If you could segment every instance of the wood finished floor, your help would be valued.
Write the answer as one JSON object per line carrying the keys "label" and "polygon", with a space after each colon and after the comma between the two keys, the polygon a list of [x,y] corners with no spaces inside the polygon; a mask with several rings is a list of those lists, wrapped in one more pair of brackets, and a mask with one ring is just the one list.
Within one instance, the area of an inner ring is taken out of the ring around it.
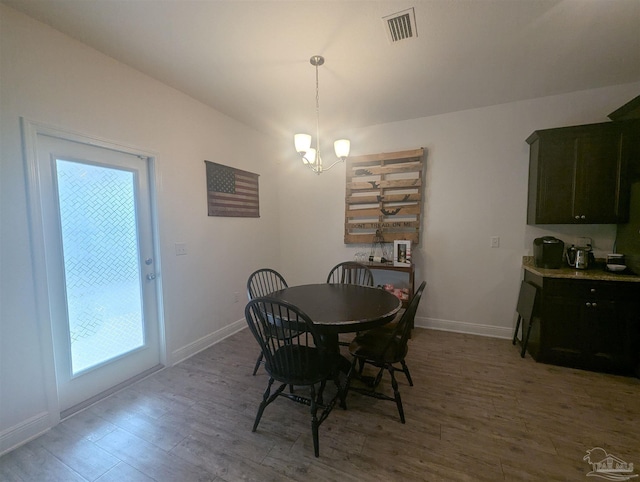
{"label": "wood finished floor", "polygon": [[256,409],[268,380],[264,370],[251,377],[257,344],[246,329],[180,364],[157,373],[71,417],[47,433],[0,458],[0,481],[234,481],[241,480],[396,481],[403,480],[448,481],[550,480],[585,481],[591,468],[583,459],[587,449],[599,447],[628,462],[640,467],[640,380],[538,364],[529,357],[522,359],[511,341],[420,329],[415,329],[407,360],[416,386],[410,388],[400,373],[399,382],[408,423],[400,424],[395,404],[350,393],[347,412],[337,407],[320,428],[320,458],[314,458],[308,408],[281,398],[267,408],[256,434],[251,432]]}

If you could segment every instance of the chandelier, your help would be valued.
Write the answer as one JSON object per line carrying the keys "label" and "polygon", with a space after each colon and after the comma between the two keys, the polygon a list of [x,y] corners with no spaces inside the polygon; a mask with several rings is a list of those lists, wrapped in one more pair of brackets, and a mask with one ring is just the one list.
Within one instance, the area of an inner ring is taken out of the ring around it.
{"label": "chandelier", "polygon": [[318,67],[324,64],[325,58],[319,55],[315,55],[310,58],[310,62],[316,69],[316,132],[315,147],[311,148],[312,140],[312,135],[301,133],[295,134],[294,139],[295,149],[301,157],[304,164],[314,172],[318,174],[330,169],[340,162],[342,162],[348,157],[350,149],[350,142],[347,138],[334,141],[334,148],[336,156],[339,159],[328,167],[324,168],[320,150],[319,121],[319,94]]}

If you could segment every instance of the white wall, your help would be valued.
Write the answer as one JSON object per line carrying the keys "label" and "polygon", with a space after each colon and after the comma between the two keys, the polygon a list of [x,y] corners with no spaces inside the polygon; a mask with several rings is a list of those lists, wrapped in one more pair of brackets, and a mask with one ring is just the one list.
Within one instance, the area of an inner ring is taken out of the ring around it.
{"label": "white wall", "polygon": [[[267,263],[279,267],[278,209],[272,141],[178,92],[7,7],[0,5],[0,38],[1,52],[0,117],[1,137],[0,168],[1,219],[0,230],[0,452],[47,427],[47,387],[51,385],[47,346],[41,346],[39,334],[45,321],[36,317],[25,182],[26,176],[21,147],[20,117],[154,153],[158,172],[158,204],[167,358],[169,364],[206,346],[235,328],[244,326],[243,314],[246,278],[251,271]],[[207,217],[206,205],[205,159],[260,173],[261,219]],[[174,243],[187,242],[188,256],[175,257]],[[232,303],[235,291],[240,295],[239,303]]]}
{"label": "white wall", "polygon": [[[538,236],[552,234],[572,244],[579,235],[593,237],[596,257],[610,251],[615,237],[615,225],[553,226],[527,226],[526,221],[528,175],[528,144],[524,141],[534,130],[564,126],[608,121],[607,115],[636,96],[640,90],[640,83],[630,84],[531,100],[370,127],[350,132],[352,155],[372,154],[424,147],[426,151],[426,182],[420,245],[413,248],[417,282],[427,280],[427,287],[418,312],[417,325],[507,338],[512,335],[523,255],[532,255],[532,240]],[[291,220],[296,218],[295,233],[281,238],[282,268],[287,277],[301,283],[321,281],[331,267],[339,261],[352,258],[357,251],[368,251],[370,245],[351,246],[342,244],[344,215],[345,173],[343,165],[318,177],[301,168],[285,174],[280,202],[280,216],[283,233]],[[491,236],[500,236],[500,248],[490,249]]]}

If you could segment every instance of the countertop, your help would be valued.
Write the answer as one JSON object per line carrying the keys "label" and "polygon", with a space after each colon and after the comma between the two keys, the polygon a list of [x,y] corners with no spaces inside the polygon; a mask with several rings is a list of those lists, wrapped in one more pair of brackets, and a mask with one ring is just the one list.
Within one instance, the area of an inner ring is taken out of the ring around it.
{"label": "countertop", "polygon": [[624,272],[620,273],[616,273],[605,271],[605,264],[604,260],[596,260],[596,267],[585,270],[579,270],[565,265],[561,268],[557,269],[552,269],[540,268],[535,266],[533,256],[523,256],[523,269],[529,271],[534,274],[544,277],[605,281],[634,282],[640,282],[640,276]]}

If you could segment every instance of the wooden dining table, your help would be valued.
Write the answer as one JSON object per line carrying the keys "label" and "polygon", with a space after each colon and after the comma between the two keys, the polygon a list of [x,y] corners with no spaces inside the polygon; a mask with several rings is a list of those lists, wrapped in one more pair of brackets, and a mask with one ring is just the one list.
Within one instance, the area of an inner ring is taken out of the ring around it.
{"label": "wooden dining table", "polygon": [[402,307],[401,300],[392,294],[382,289],[357,285],[320,283],[295,286],[290,287],[271,293],[269,297],[288,302],[296,306],[308,315],[317,327],[323,338],[326,348],[331,351],[339,352],[338,337],[340,333],[346,333],[363,331],[383,325],[393,320]]}
{"label": "wooden dining table", "polygon": [[[338,363],[337,367],[343,375],[345,385],[348,385],[348,378],[352,364],[350,360],[340,354],[339,333],[348,333],[368,330],[385,324],[393,320],[402,307],[402,301],[391,293],[379,288],[356,285],[322,283],[295,286],[289,287],[269,294],[268,298],[273,298],[291,303],[308,315],[317,327],[326,350],[336,354],[334,360]],[[340,402],[341,407],[346,408],[346,396]],[[366,383],[370,383],[364,378],[372,378],[359,376]]]}

